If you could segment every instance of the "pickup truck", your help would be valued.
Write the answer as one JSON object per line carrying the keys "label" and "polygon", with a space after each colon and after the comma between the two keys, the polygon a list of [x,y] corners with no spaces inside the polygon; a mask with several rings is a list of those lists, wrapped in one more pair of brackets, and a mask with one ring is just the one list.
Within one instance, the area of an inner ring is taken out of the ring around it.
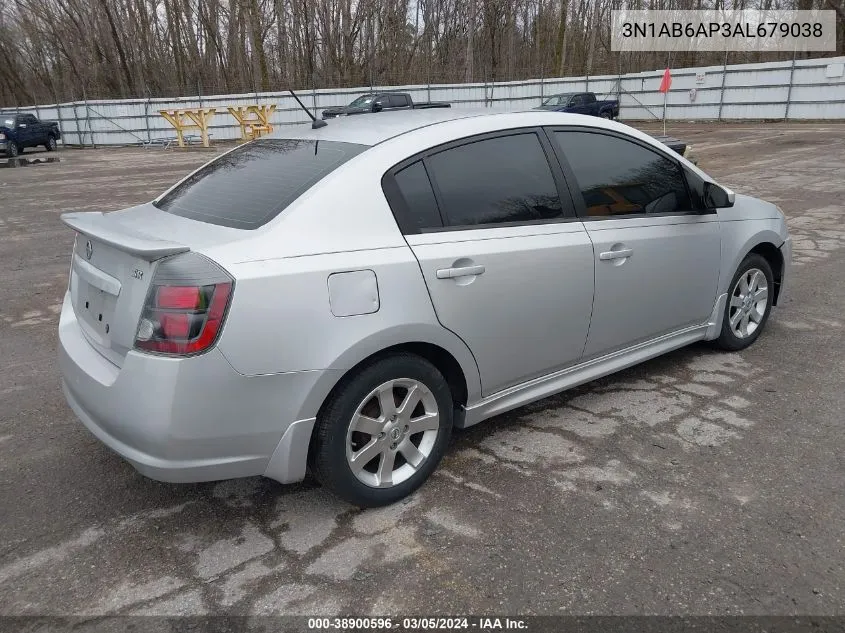
{"label": "pickup truck", "polygon": [[619,100],[597,100],[595,94],[591,92],[582,93],[566,93],[553,95],[545,99],[539,109],[553,111],[583,114],[601,117],[607,119],[615,119],[619,113]]}
{"label": "pickup truck", "polygon": [[0,152],[5,152],[8,157],[16,157],[27,147],[32,147],[43,145],[49,152],[57,149],[57,141],[62,137],[57,123],[39,120],[34,115],[26,113],[19,113],[14,115],[0,114]]}
{"label": "pickup truck", "polygon": [[343,116],[397,110],[437,108],[449,108],[451,104],[444,102],[422,102],[414,103],[409,93],[386,92],[384,93],[370,93],[359,96],[346,106],[327,108],[323,111],[321,116],[323,120]]}

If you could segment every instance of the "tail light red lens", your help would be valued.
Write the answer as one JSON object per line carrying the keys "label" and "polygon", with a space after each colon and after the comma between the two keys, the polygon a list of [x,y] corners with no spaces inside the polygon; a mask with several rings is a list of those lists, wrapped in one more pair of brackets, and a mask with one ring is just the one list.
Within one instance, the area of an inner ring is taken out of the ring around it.
{"label": "tail light red lens", "polygon": [[212,261],[196,253],[189,253],[164,260],[157,266],[136,334],[135,349],[170,355],[189,355],[201,353],[213,346],[221,332],[233,289],[233,281],[225,271]]}
{"label": "tail light red lens", "polygon": [[[187,302],[157,300],[155,305],[147,305],[142,318],[135,344],[137,349],[169,354],[184,355],[195,354],[206,350],[215,342],[220,332],[232,289],[232,282],[228,282],[200,287],[157,287],[156,298],[169,295],[184,298],[192,293],[198,300],[189,307],[171,307],[175,305],[186,306]],[[208,308],[201,308],[204,303]]]}
{"label": "tail light red lens", "polygon": [[194,310],[200,308],[203,295],[202,288],[198,287],[168,286],[162,286],[158,288],[156,299],[157,308],[183,310]]}

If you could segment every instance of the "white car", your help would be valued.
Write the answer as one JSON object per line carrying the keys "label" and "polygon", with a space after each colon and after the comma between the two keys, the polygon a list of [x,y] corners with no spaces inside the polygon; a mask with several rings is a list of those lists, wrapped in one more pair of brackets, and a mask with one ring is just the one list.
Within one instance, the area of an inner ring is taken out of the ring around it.
{"label": "white car", "polygon": [[701,339],[735,351],[759,337],[788,277],[791,244],[782,212],[775,205],[727,191],[689,162],[645,134],[621,124],[592,117],[538,111],[493,114],[449,109],[342,118],[320,128],[293,127],[237,148],[211,161],[150,203],[111,213],[67,213],[62,220],[77,232],[70,278],[59,325],[60,363],[67,402],[88,429],[145,475],[165,481],[183,482],[263,475],[284,483],[302,480],[309,465],[319,481],[355,505],[390,504],[421,486],[444,454],[452,431]]}

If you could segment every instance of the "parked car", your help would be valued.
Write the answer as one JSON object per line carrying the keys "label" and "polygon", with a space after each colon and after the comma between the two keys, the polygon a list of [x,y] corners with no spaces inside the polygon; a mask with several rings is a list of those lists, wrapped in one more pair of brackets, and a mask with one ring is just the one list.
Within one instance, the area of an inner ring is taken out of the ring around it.
{"label": "parked car", "polygon": [[57,142],[62,137],[57,122],[41,121],[31,114],[27,113],[13,115],[0,115],[0,152],[5,152],[8,157],[16,157],[27,147],[33,147],[42,145],[49,151],[55,151],[57,147]]}
{"label": "parked car", "polygon": [[560,112],[583,114],[609,119],[615,119],[619,113],[619,100],[597,100],[595,94],[591,92],[583,93],[569,93],[553,95],[545,99],[539,109]]}
{"label": "parked car", "polygon": [[284,483],[302,480],[309,466],[320,482],[351,503],[366,507],[387,504],[406,496],[427,480],[448,447],[450,432],[697,341],[708,340],[725,350],[742,350],[759,337],[790,276],[791,244],[783,214],[774,204],[734,193],[648,135],[620,124],[591,117],[536,111],[498,114],[430,110],[336,120],[320,128],[288,128],[219,156],[151,202],[119,211],[63,214],[62,220],[77,233],[59,327],[59,360],[66,399],[85,427],[144,474],[158,480],[184,482],[262,475]]}
{"label": "parked car", "polygon": [[401,92],[386,92],[384,93],[370,93],[359,96],[346,106],[327,108],[322,112],[321,117],[325,120],[348,115],[372,113],[385,111],[400,110],[442,108],[450,108],[451,104],[444,102],[414,102],[410,94]]}

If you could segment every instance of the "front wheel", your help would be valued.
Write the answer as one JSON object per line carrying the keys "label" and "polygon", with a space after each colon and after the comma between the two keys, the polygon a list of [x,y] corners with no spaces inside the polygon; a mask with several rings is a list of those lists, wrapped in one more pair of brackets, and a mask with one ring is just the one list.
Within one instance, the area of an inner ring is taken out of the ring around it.
{"label": "front wheel", "polygon": [[399,354],[376,361],[340,384],[319,413],[309,456],[311,467],[318,481],[344,500],[361,507],[374,507],[390,504],[410,494],[425,482],[442,458],[451,436],[454,405],[450,389],[442,375],[430,362],[418,356]]}
{"label": "front wheel", "polygon": [[57,148],[57,142],[55,137],[51,135],[52,136],[49,136],[46,144],[45,147],[47,151],[55,151]]}
{"label": "front wheel", "polygon": [[604,112],[600,112],[600,117],[604,119],[611,120],[613,119],[613,114],[609,111],[602,111]]}
{"label": "front wheel", "polygon": [[771,310],[773,295],[773,273],[767,260],[760,255],[752,253],[745,258],[738,268],[732,280],[723,318],[722,329],[719,338],[715,342],[718,347],[730,351],[741,350],[751,345],[760,335],[767,322]]}

